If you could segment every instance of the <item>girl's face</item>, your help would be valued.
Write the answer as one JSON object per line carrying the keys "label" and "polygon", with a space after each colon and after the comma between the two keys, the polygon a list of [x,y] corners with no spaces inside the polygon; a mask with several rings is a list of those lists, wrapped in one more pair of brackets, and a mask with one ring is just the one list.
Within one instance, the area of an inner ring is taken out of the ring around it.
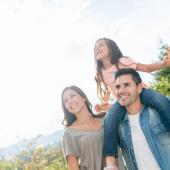
{"label": "girl's face", "polygon": [[108,58],[109,56],[109,49],[107,45],[105,40],[101,39],[102,40],[98,40],[95,45],[94,51],[95,55],[95,59],[97,60],[101,60],[105,58]]}
{"label": "girl's face", "polygon": [[63,101],[67,110],[71,113],[75,114],[80,113],[83,108],[86,107],[85,100],[78,92],[72,89],[68,89],[64,92],[63,97]]}

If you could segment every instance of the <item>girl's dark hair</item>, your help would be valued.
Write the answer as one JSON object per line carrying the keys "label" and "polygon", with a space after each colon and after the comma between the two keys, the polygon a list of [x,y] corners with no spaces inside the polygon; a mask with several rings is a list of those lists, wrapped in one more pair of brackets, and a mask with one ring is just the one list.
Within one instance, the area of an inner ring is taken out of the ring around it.
{"label": "girl's dark hair", "polygon": [[[103,100],[103,96],[105,92],[106,91],[108,90],[103,78],[102,72],[103,64],[100,60],[96,60],[96,58],[95,56],[96,70],[97,71],[95,79],[97,83],[97,92],[99,99]],[[109,49],[109,51],[111,59],[111,63],[116,65],[117,69],[119,69],[118,65],[119,61],[120,58],[124,56],[123,55],[116,43],[112,40],[108,38],[101,38],[97,40],[95,44],[100,40],[104,40],[106,43]],[[102,87],[102,83],[103,85],[105,87]]]}
{"label": "girl's dark hair", "polygon": [[62,107],[64,114],[64,119],[62,123],[62,124],[66,126],[66,127],[71,125],[76,119],[76,116],[70,112],[66,109],[65,104],[63,98],[63,97],[65,91],[70,89],[76,91],[79,95],[85,99],[85,103],[88,110],[92,116],[93,117],[99,117],[99,118],[104,116],[106,114],[104,113],[100,113],[102,114],[95,115],[92,110],[92,105],[86,95],[79,87],[73,85],[65,88],[64,88],[61,95]]}

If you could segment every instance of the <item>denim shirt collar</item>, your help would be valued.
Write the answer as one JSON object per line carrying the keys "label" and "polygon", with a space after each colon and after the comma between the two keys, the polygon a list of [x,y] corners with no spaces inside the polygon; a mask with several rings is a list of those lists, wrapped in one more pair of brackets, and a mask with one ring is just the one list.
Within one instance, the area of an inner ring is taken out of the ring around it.
{"label": "denim shirt collar", "polygon": [[[127,121],[129,121],[128,114],[128,113],[127,111],[124,117],[123,122],[124,123]],[[141,115],[143,113],[146,108],[146,106],[142,105],[142,107],[139,112]]]}

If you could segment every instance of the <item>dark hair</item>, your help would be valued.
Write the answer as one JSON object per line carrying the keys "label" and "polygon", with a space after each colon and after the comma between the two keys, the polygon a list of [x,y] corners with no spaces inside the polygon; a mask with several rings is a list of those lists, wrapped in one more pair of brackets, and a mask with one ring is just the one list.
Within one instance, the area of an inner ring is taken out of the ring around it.
{"label": "dark hair", "polygon": [[[109,49],[111,59],[111,63],[116,65],[117,69],[119,69],[118,64],[120,58],[124,56],[123,55],[117,44],[112,40],[108,38],[104,38],[106,37],[102,38],[101,38],[97,40],[95,44],[100,40],[104,40]],[[97,61],[95,56],[96,69],[97,73],[95,78],[97,85],[97,92],[99,99],[103,100],[102,99],[102,97],[105,92],[106,90],[107,92],[107,87],[104,81],[102,73],[103,64],[102,61],[98,60]],[[102,89],[102,87],[101,83],[103,83],[104,87],[104,89]]]}
{"label": "dark hair", "polygon": [[137,84],[135,85],[139,85],[142,81],[142,80],[138,72],[135,70],[131,68],[125,68],[118,70],[115,74],[115,80],[119,77],[123,75],[131,75],[132,76],[132,80]]}
{"label": "dark hair", "polygon": [[66,109],[65,104],[63,100],[63,96],[65,91],[69,89],[76,91],[79,95],[85,99],[85,103],[88,110],[92,116],[93,117],[102,117],[106,114],[104,113],[100,113],[102,114],[95,115],[92,110],[92,105],[86,95],[79,87],[73,85],[65,88],[63,89],[65,90],[63,90],[61,95],[62,107],[64,114],[64,119],[62,123],[62,124],[66,126],[66,127],[71,125],[76,119],[76,116],[70,112]]}
{"label": "dark hair", "polygon": [[[101,38],[97,40],[95,44],[99,41],[102,40],[104,40],[105,41],[107,46],[108,46],[110,54],[111,59],[111,63],[116,65],[118,68],[118,63],[120,58],[124,56],[123,55],[117,44],[112,40],[108,38],[104,38],[106,37],[102,38]],[[103,63],[99,60],[97,60],[96,63],[96,68],[98,73],[100,74],[101,72],[101,68],[103,67]],[[96,61],[96,58],[95,59]],[[102,74],[101,75],[102,77]]]}

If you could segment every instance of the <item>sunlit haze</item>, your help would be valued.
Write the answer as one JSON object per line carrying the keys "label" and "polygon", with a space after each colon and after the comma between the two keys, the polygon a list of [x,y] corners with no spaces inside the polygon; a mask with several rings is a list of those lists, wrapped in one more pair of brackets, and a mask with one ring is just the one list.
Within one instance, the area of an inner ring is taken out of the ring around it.
{"label": "sunlit haze", "polygon": [[[159,40],[161,38],[166,43],[170,44],[170,16],[169,12],[170,0],[138,0],[134,1],[128,0],[121,0],[117,1],[113,0],[37,0],[0,0],[0,7],[0,82],[0,148],[9,145],[23,138],[30,138],[40,134],[46,134],[63,128],[61,123],[63,119],[63,115],[61,107],[61,92],[64,87],[74,84],[78,86],[84,90],[93,104],[97,103],[98,99],[96,95],[96,85],[94,79],[95,70],[93,49],[95,41],[101,37],[109,37],[117,42],[124,55],[129,56],[135,60],[142,63],[148,63],[158,60],[159,49],[160,45]],[[153,81],[151,75],[147,74],[142,74],[143,79],[147,82]]]}

